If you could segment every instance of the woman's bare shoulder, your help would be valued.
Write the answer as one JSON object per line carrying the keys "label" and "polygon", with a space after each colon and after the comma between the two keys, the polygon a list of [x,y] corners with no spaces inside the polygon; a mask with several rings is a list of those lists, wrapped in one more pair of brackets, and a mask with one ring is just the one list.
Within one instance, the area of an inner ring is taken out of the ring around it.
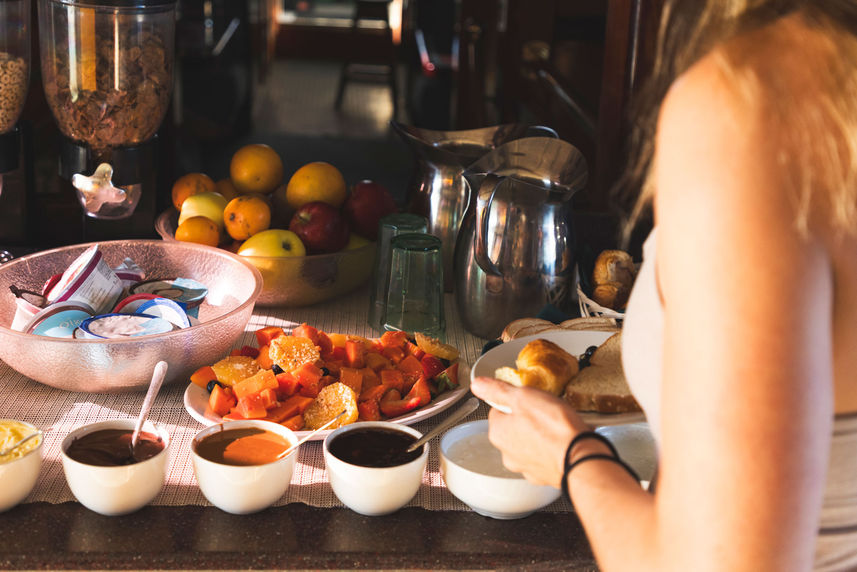
{"label": "woman's bare shoulder", "polygon": [[698,170],[705,168],[729,174],[730,186],[719,188],[728,194],[730,188],[743,193],[741,181],[752,184],[755,177],[764,177],[771,192],[782,192],[782,186],[773,183],[791,176],[783,167],[791,150],[787,145],[795,140],[796,119],[829,84],[824,77],[824,59],[832,57],[825,37],[796,17],[788,17],[768,26],[738,36],[717,46],[680,76],[671,87],[661,108],[656,139],[656,168],[674,170],[683,166]]}

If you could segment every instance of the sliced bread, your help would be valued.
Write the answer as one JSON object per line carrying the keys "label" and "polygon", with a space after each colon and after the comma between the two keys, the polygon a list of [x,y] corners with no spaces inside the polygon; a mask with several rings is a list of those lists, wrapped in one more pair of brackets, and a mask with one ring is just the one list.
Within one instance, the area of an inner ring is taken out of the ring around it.
{"label": "sliced bread", "polygon": [[642,411],[630,390],[623,372],[621,360],[621,331],[607,339],[590,357],[590,365],[581,369],[566,385],[564,397],[574,409],[581,411],[591,411],[603,413],[621,413]]}

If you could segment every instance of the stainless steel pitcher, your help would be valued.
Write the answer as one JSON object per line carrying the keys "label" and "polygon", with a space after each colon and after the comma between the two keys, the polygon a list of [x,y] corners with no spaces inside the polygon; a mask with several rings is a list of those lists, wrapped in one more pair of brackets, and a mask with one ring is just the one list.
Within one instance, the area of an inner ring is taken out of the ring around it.
{"label": "stainless steel pitcher", "polygon": [[417,167],[407,193],[407,211],[424,216],[428,219],[428,232],[441,239],[444,265],[445,291],[451,291],[453,287],[453,257],[457,236],[465,213],[471,198],[468,186],[463,177],[464,170],[475,161],[505,143],[530,135],[557,137],[557,133],[548,127],[519,124],[507,124],[477,129],[457,131],[436,131],[418,128],[391,121],[391,125],[412,150],[417,158]]}
{"label": "stainless steel pitcher", "polygon": [[535,316],[548,302],[565,311],[574,303],[575,280],[574,235],[571,225],[572,196],[586,185],[587,177],[586,161],[578,149],[563,140],[541,137],[528,137],[504,144],[477,161],[464,172],[465,180],[475,196],[463,219],[454,256],[455,296],[463,324],[470,333],[489,339],[498,337],[507,323],[517,318]]}

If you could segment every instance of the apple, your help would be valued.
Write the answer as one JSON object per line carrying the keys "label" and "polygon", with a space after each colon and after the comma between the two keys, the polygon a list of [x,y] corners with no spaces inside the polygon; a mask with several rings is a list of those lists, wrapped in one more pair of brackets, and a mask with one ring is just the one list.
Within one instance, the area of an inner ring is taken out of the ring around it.
{"label": "apple", "polygon": [[246,256],[273,257],[298,257],[306,255],[306,249],[298,235],[291,231],[283,229],[267,229],[253,235],[244,241],[238,249],[238,254]]}
{"label": "apple", "polygon": [[179,225],[187,219],[196,216],[203,216],[215,222],[220,230],[222,231],[224,227],[223,213],[228,201],[221,194],[214,192],[203,192],[186,198],[182,204],[178,222]]}
{"label": "apple", "polygon": [[355,232],[371,240],[377,240],[379,222],[382,217],[399,211],[391,193],[382,185],[374,181],[366,179],[359,182],[354,185],[343,207],[349,222]]}
{"label": "apple", "polygon": [[315,254],[336,252],[344,249],[348,242],[350,231],[346,218],[338,208],[324,202],[317,201],[307,203],[298,208],[290,221],[289,229],[299,236],[309,254]]}

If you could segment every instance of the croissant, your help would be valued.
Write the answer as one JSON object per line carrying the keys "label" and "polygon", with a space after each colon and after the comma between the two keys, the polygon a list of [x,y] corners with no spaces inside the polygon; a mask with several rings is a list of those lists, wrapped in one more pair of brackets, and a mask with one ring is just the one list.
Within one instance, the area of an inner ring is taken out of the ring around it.
{"label": "croissant", "polygon": [[530,342],[519,352],[515,364],[517,369],[506,366],[499,368],[494,372],[496,378],[518,386],[536,387],[557,396],[561,394],[569,381],[578,371],[578,363],[577,358],[567,352],[554,343],[543,339],[537,339]]}

